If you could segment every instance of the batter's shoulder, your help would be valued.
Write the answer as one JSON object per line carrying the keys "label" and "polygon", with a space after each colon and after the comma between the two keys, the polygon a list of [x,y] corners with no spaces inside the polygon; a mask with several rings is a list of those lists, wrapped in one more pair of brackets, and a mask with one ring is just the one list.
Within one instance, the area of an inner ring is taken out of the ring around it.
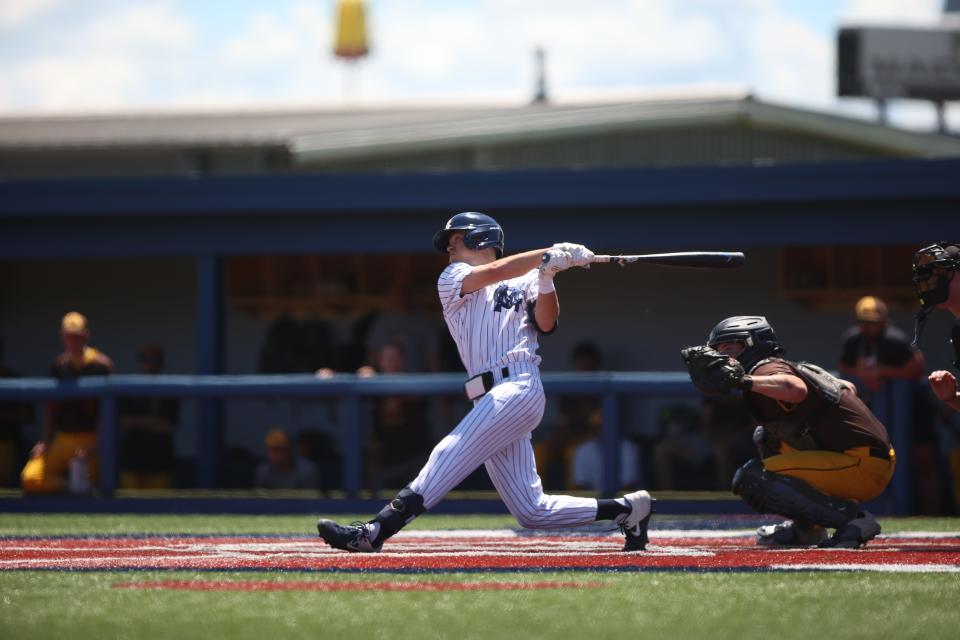
{"label": "batter's shoulder", "polygon": [[440,282],[447,280],[461,279],[473,271],[473,267],[466,263],[462,262],[453,262],[446,266],[442,271],[438,279]]}

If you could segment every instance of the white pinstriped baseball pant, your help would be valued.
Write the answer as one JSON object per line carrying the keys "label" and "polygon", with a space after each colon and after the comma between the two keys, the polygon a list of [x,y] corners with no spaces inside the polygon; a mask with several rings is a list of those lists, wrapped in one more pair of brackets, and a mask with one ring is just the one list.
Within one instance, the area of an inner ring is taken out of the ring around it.
{"label": "white pinstriped baseball pant", "polygon": [[474,407],[453,430],[436,445],[427,462],[410,486],[411,490],[423,496],[425,509],[430,509],[479,466],[483,463],[501,498],[521,526],[533,529],[564,527],[593,522],[597,513],[596,499],[545,494],[536,467],[530,435],[543,417],[545,398],[538,366],[522,362],[509,365],[510,377],[502,382],[499,367],[494,372],[495,387],[475,403]]}

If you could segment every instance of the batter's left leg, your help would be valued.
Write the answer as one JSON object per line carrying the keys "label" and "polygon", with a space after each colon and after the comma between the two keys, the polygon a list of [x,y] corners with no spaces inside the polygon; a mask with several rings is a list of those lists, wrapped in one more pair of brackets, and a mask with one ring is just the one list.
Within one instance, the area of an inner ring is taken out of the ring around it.
{"label": "batter's left leg", "polygon": [[491,480],[505,504],[521,526],[532,529],[558,528],[583,524],[595,521],[597,513],[597,499],[561,495],[544,494],[541,480],[537,472],[530,435],[528,434],[505,446],[484,463]]}
{"label": "batter's left leg", "polygon": [[545,529],[581,525],[597,520],[612,520],[618,524],[626,537],[625,551],[645,550],[647,542],[647,529],[652,510],[653,500],[646,491],[638,491],[616,500],[601,500],[563,495],[550,495],[543,492],[542,483],[537,471],[529,433],[499,451],[485,463],[488,474],[501,497],[520,525],[532,529]]}

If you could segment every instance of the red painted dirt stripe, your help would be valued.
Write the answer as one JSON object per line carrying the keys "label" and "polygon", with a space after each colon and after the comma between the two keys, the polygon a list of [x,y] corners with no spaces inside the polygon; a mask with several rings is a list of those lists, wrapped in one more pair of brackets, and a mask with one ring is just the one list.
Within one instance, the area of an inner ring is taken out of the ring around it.
{"label": "red painted dirt stripe", "polygon": [[913,567],[960,566],[960,538],[953,536],[931,539],[882,537],[861,550],[782,550],[758,548],[748,537],[685,538],[655,537],[648,553],[620,554],[620,541],[612,537],[544,537],[510,540],[479,535],[446,540],[409,535],[399,539],[381,554],[352,554],[334,551],[318,540],[280,536],[155,537],[87,539],[0,540],[0,569],[120,570],[131,569],[346,571],[519,570],[539,569],[592,570],[629,568],[710,570],[798,565],[908,565]]}
{"label": "red painted dirt stripe", "polygon": [[158,589],[208,591],[321,591],[325,592],[344,591],[457,591],[493,590],[515,590],[569,588],[598,588],[603,585],[597,582],[414,582],[328,582],[249,580],[240,581],[212,580],[206,581],[166,580],[162,581],[119,583],[112,584],[113,588],[124,589]]}

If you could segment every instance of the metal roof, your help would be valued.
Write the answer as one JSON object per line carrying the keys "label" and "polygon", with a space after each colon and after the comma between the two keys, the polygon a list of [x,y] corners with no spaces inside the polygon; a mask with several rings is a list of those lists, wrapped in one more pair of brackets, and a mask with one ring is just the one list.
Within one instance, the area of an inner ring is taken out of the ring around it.
{"label": "metal roof", "polygon": [[501,105],[457,106],[431,105],[374,108],[173,113],[135,113],[111,115],[0,117],[0,151],[98,148],[280,146],[289,150],[297,163],[306,164],[427,150],[543,140],[611,132],[736,125],[796,132],[832,139],[906,157],[960,157],[960,138],[905,130],[853,118],[768,103],[740,94],[584,103],[508,106]]}

